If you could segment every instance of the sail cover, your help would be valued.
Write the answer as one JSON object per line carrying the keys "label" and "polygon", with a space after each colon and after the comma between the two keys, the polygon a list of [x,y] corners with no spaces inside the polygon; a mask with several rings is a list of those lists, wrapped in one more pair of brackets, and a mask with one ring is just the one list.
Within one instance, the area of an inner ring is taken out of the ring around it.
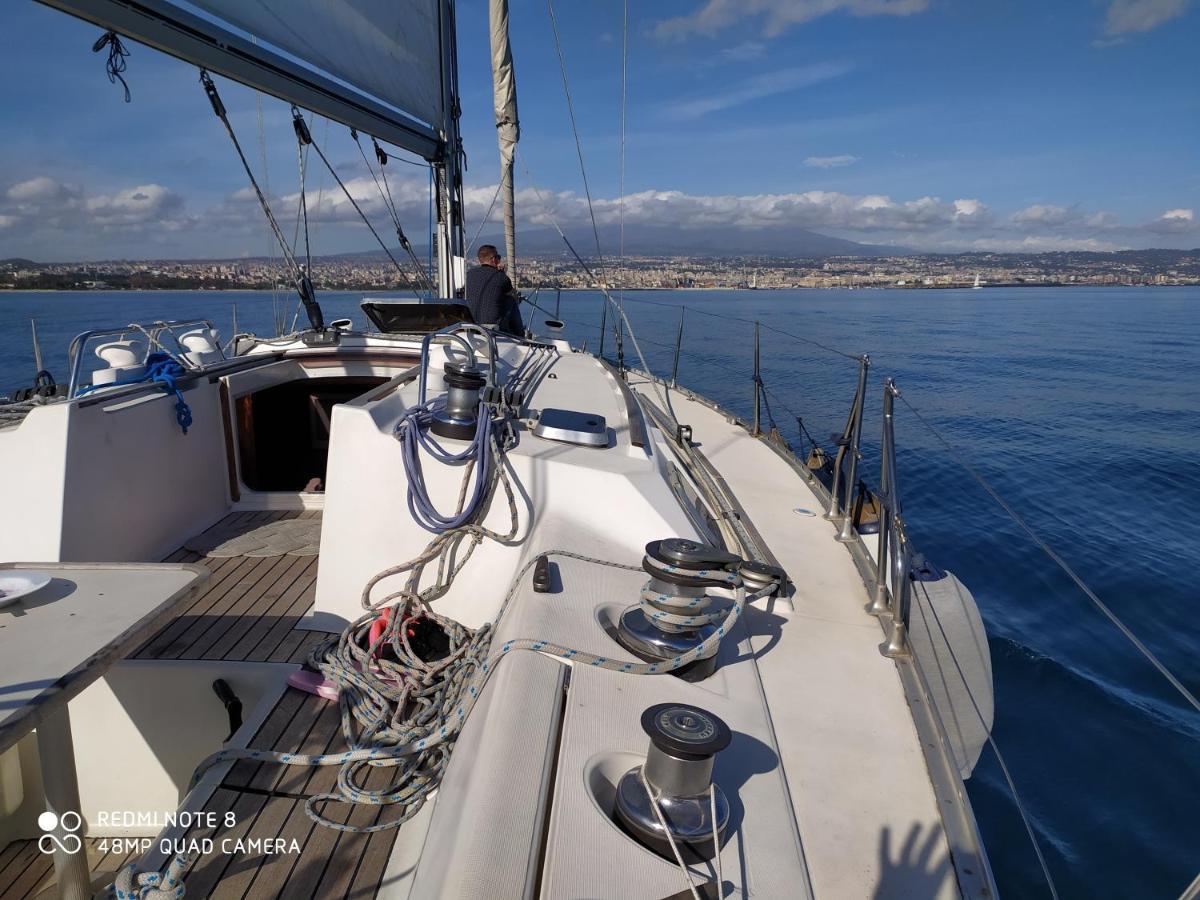
{"label": "sail cover", "polygon": [[447,0],[127,0],[40,0],[46,4],[389,141],[430,158],[439,152],[438,139],[445,126],[443,47],[449,39]]}

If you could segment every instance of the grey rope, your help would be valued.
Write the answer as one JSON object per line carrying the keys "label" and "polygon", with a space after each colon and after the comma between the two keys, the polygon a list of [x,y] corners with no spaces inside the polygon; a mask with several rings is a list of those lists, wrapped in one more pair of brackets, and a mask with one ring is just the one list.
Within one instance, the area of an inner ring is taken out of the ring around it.
{"label": "grey rope", "polygon": [[[663,675],[712,654],[743,612],[745,605],[774,591],[774,584],[748,596],[737,575],[729,572],[692,573],[721,582],[734,590],[734,602],[713,634],[688,653],[657,663],[624,662],[540,639],[525,638],[506,641],[495,653],[489,653],[494,632],[529,570],[543,557],[561,557],[629,571],[643,571],[640,567],[595,558],[564,550],[549,550],[529,559],[513,579],[496,619],[473,632],[448,618],[433,616],[447,631],[451,648],[450,657],[433,664],[424,663],[412,650],[401,624],[408,619],[393,613],[384,639],[397,653],[398,663],[381,665],[381,673],[388,678],[399,676],[404,687],[389,686],[362,661],[380,642],[364,650],[355,637],[376,618],[375,610],[392,597],[405,596],[401,609],[411,610],[411,602],[442,595],[465,562],[449,563],[461,533],[440,534],[419,558],[375,576],[364,591],[364,606],[370,610],[337,638],[337,653],[330,654],[331,642],[316,650],[311,659],[327,676],[340,683],[339,700],[349,750],[342,753],[311,755],[232,747],[213,754],[201,763],[192,779],[193,786],[205,771],[223,762],[241,759],[309,766],[339,765],[338,792],[309,797],[305,809],[312,820],[337,830],[359,833],[392,829],[413,816],[439,782],[454,741],[500,660],[516,650],[528,650],[627,674]],[[353,826],[324,818],[314,805],[332,801],[377,805],[398,803],[405,808],[398,820],[369,826]],[[364,766],[399,768],[398,783],[385,790],[366,790],[355,779]],[[369,598],[370,589],[387,575],[409,571],[408,587],[377,602]],[[424,566],[439,558],[439,582],[417,595],[413,589]],[[416,715],[398,704],[400,699],[410,699],[416,703]],[[361,723],[356,735],[353,722]]]}
{"label": "grey rope", "polygon": [[955,446],[904,397],[900,396],[901,401],[917,419],[939,442],[954,462],[961,466],[1026,534],[1042,552],[1052,560],[1165,679],[1193,709],[1200,712],[1200,702],[1136,635],[1098,596],[1063,558],[1047,544],[1001,495],[961,455]]}

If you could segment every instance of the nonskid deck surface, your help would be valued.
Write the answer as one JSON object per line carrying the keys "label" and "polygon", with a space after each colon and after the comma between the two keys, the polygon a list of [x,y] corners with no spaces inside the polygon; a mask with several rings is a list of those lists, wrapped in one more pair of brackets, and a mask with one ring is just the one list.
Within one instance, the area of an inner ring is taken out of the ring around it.
{"label": "nonskid deck surface", "polygon": [[[167,557],[166,562],[198,562],[213,572],[202,593],[133,655],[134,659],[215,660],[269,662],[304,662],[311,650],[326,634],[294,628],[313,603],[317,572],[317,555],[299,555],[207,557],[183,547]],[[322,513],[312,510],[235,512],[214,525],[208,532],[250,531],[267,524],[287,519],[319,519]]]}
{"label": "nonskid deck surface", "polygon": [[[779,455],[728,417],[685,393],[672,391],[671,402],[679,421],[692,426],[694,445],[730,487],[744,513],[790,575],[796,589],[792,610],[779,603],[773,612],[785,652],[762,653],[758,661],[802,833],[815,896],[897,899],[913,897],[958,897],[950,851],[939,810],[940,799],[933,788],[895,665],[876,650],[883,636],[878,620],[864,611],[869,597],[849,553],[834,539],[835,525],[822,519],[823,501]],[[643,375],[630,375],[630,385],[653,405],[658,397]]]}

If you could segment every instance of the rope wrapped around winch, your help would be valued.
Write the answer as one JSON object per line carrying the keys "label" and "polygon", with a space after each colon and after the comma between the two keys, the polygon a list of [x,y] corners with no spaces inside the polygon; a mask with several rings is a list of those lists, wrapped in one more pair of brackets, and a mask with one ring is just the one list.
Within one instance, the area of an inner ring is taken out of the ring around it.
{"label": "rope wrapped around winch", "polygon": [[[211,767],[230,760],[245,759],[311,766],[339,765],[338,792],[309,797],[305,811],[317,822],[340,831],[371,832],[397,827],[417,812],[440,779],[454,741],[500,660],[515,650],[529,650],[627,674],[654,675],[669,673],[710,655],[741,616],[746,604],[775,591],[774,583],[748,595],[737,573],[716,570],[706,573],[733,590],[734,598],[712,635],[685,654],[661,662],[637,664],[535,638],[507,640],[495,653],[490,653],[493,636],[526,572],[543,556],[571,559],[631,571],[642,571],[640,567],[595,558],[565,550],[551,550],[529,560],[518,573],[508,591],[496,619],[473,631],[450,619],[425,612],[446,628],[451,644],[450,655],[434,664],[425,663],[413,650],[403,627],[408,616],[392,614],[385,637],[371,645],[365,642],[364,633],[375,617],[374,611],[359,618],[335,641],[326,644],[313,653],[313,661],[324,674],[340,684],[339,701],[349,750],[332,754],[293,754],[247,748],[231,748],[214,753],[199,765],[193,784]],[[326,818],[314,807],[332,801],[377,805],[400,803],[407,807],[396,820],[369,826],[354,826]],[[365,789],[357,780],[364,767],[400,768],[391,786],[383,790]],[[401,649],[395,662],[371,659],[371,652],[381,643]],[[406,590],[400,608],[407,611],[437,584],[419,595]],[[667,571],[689,571],[668,566]],[[427,553],[421,567],[431,561]]]}
{"label": "rope wrapped around winch", "polygon": [[[653,578],[642,589],[643,609],[662,627],[679,629],[718,622],[710,635],[694,648],[671,659],[647,663],[627,661],[534,638],[508,640],[493,652],[493,637],[525,575],[541,558],[558,557],[631,571],[644,571],[641,567],[591,557],[566,550],[547,551],[530,558],[512,580],[495,619],[474,630],[434,612],[429,604],[444,595],[484,538],[510,545],[519,528],[517,503],[504,458],[512,434],[499,441],[494,404],[480,402],[474,439],[462,452],[447,451],[427,434],[437,400],[415,405],[397,426],[409,481],[408,504],[417,523],[436,533],[418,557],[375,574],[364,587],[360,600],[365,613],[342,632],[313,651],[309,663],[336,686],[346,752],[325,754],[297,754],[247,748],[228,748],[211,755],[195,770],[193,787],[212,766],[239,759],[309,766],[338,765],[337,791],[306,798],[305,811],[315,822],[340,831],[373,832],[396,827],[413,816],[439,785],[456,738],[500,660],[515,650],[528,650],[627,674],[662,675],[711,656],[742,614],[747,601],[768,595],[777,587],[773,583],[748,596],[738,572],[724,569],[690,569],[646,557],[655,572],[684,574],[701,583],[733,591],[732,605],[714,609],[711,596],[696,596],[694,587],[672,595],[669,582]],[[455,513],[447,517],[433,507],[419,467],[421,447],[442,462],[465,466]],[[388,821],[359,827],[324,815],[325,804],[401,805],[402,813]],[[483,525],[498,484],[505,491],[510,526],[504,534]],[[378,768],[396,769],[385,788],[368,787],[363,779]],[[415,639],[432,626],[444,638],[436,654]],[[381,581],[406,574],[403,586],[376,599],[371,595]],[[436,576],[430,586],[419,588],[425,571],[436,563]]]}

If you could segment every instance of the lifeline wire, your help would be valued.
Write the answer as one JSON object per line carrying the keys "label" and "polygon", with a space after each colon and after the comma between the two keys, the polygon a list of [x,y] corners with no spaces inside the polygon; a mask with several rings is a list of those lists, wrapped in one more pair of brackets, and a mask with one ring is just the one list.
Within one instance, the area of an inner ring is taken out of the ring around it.
{"label": "lifeline wire", "polygon": [[[993,752],[1006,782],[1035,854],[1052,897],[1058,900],[1058,893],[1047,863],[1033,827],[1004,758],[993,736],[992,731],[982,713],[969,687],[969,683],[953,648],[953,644],[945,631],[935,607],[922,581],[915,581],[925,595],[926,605],[932,614],[963,685],[967,687],[966,694],[976,715],[983,726],[987,741]],[[911,658],[916,668],[921,669],[918,657],[914,652]],[[932,683],[928,678],[926,683]]]}
{"label": "lifeline wire", "polygon": [[902,402],[942,445],[952,460],[966,470],[972,477],[1051,560],[1060,568],[1141,654],[1171,685],[1190,706],[1200,713],[1200,702],[1111,609],[1096,594],[1056,551],[1051,548],[1015,510],[959,453],[953,444],[947,439],[903,396],[899,395]]}

